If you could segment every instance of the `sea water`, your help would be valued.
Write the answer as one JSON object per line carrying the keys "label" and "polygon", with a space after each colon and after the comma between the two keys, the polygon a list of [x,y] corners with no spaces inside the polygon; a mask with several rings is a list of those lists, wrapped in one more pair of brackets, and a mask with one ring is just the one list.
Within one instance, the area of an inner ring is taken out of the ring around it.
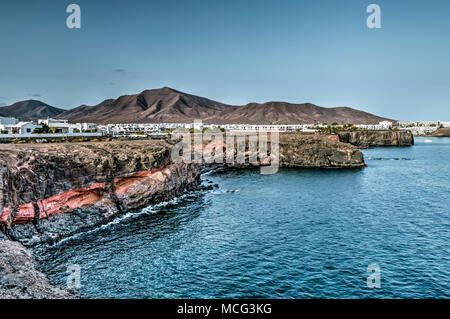
{"label": "sea water", "polygon": [[[262,175],[255,169],[211,173],[203,177],[206,183],[217,183],[220,187],[211,191],[191,193],[175,200],[126,215],[120,221],[64,241],[44,253],[44,270],[56,284],[66,285],[68,265],[79,265],[81,280],[81,297],[89,298],[450,298],[450,138],[427,138],[431,143],[417,137],[414,147],[363,149],[367,168],[354,170],[281,169],[276,175]],[[379,267],[379,289],[367,284],[369,264]]]}

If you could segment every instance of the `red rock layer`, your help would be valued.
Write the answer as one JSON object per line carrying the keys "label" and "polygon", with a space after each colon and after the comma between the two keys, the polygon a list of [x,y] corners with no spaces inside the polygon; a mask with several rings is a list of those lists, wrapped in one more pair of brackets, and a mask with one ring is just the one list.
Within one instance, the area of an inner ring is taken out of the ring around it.
{"label": "red rock layer", "polygon": [[[36,213],[35,205],[31,203],[24,204],[19,206],[18,211],[11,224],[15,224],[33,221],[37,215],[40,219],[45,219],[52,215],[64,213],[72,211],[76,209],[91,206],[97,203],[103,199],[103,195],[105,191],[105,183],[98,183],[86,188],[72,190],[41,200],[37,202],[38,215]],[[164,169],[155,169],[151,171],[140,172],[128,177],[114,179],[114,184],[115,194],[123,198],[133,187],[147,179],[154,174]],[[11,207],[6,207],[0,217],[0,224],[6,223],[11,213]]]}

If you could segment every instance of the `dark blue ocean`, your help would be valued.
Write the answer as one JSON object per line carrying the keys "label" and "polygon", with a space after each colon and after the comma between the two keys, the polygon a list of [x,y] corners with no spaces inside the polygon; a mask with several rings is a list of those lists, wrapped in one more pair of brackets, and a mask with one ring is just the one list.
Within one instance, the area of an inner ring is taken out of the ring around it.
{"label": "dark blue ocean", "polygon": [[[54,282],[65,286],[68,264],[78,264],[81,269],[81,297],[89,298],[450,298],[450,138],[417,138],[414,147],[363,149],[368,168],[358,170],[306,170],[284,169],[274,175],[260,175],[258,169],[211,173],[202,177],[220,185],[218,189],[190,194],[176,200],[132,214],[97,230],[64,241],[44,254],[45,271]],[[375,262],[380,268],[380,288],[368,288],[366,281],[368,276],[367,267]]]}

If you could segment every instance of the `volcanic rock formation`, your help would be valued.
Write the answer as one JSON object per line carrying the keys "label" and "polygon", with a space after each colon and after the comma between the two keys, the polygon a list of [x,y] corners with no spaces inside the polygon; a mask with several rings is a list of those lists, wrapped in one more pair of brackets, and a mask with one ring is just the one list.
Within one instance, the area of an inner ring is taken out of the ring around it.
{"label": "volcanic rock formation", "polygon": [[414,139],[413,134],[409,131],[397,131],[387,130],[385,131],[361,131],[341,132],[338,134],[341,142],[348,143],[363,148],[371,147],[394,146],[410,146],[414,144]]}
{"label": "volcanic rock formation", "polygon": [[40,101],[34,100],[28,100],[24,101],[18,102],[8,106],[0,107],[0,117],[14,117],[20,120],[26,121],[50,118],[55,117],[65,111],[63,110],[46,104]]}
{"label": "volcanic rock formation", "polygon": [[242,106],[232,106],[201,97],[181,92],[170,88],[166,87],[160,89],[146,90],[136,95],[125,95],[115,99],[109,99],[92,106],[83,105],[58,115],[59,119],[66,119],[72,122],[92,122],[100,124],[117,123],[190,123],[198,119],[207,123],[224,124],[310,124],[316,122],[321,123],[326,122],[330,124],[334,122],[341,123],[375,124],[388,119],[347,107],[325,108],[310,103],[300,104],[295,104],[283,102],[252,103]]}
{"label": "volcanic rock formation", "polygon": [[[133,211],[169,199],[198,188],[203,167],[233,166],[244,167],[271,164],[262,162],[250,164],[202,164],[174,162],[171,155],[176,141],[168,140],[111,141],[110,142],[0,145],[0,297],[17,298],[71,298],[73,294],[50,285],[44,274],[39,272],[39,265],[32,254],[22,246],[31,247],[51,245],[63,239],[107,223],[126,212]],[[336,141],[336,136],[281,135],[279,142],[280,167],[321,168],[360,168],[365,166],[362,153],[354,146]]]}

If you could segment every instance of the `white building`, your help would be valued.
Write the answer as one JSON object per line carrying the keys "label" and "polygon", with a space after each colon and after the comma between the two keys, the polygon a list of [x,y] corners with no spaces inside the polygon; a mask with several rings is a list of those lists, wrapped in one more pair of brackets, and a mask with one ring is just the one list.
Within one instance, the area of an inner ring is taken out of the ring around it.
{"label": "white building", "polygon": [[95,130],[95,132],[98,128],[97,124],[93,123],[76,123],[81,125],[81,130],[84,131],[91,131]]}
{"label": "white building", "polygon": [[282,132],[294,132],[298,131],[305,132],[316,132],[308,128],[314,125],[310,124],[288,125],[289,124],[283,125],[261,125],[239,124],[226,124],[219,127],[226,129],[224,130],[239,131],[250,131],[277,132],[275,131]]}
{"label": "white building", "polygon": [[54,133],[61,133],[65,134],[69,133],[69,126],[70,126],[67,120],[60,120],[49,118],[45,119],[39,119],[38,122],[40,124],[44,124],[48,126],[49,128],[54,129]]}
{"label": "white building", "polygon": [[379,122],[379,124],[378,124],[381,130],[388,130],[392,128],[393,124],[391,121],[381,121],[383,122]]}
{"label": "white building", "polygon": [[391,129],[393,125],[391,121],[383,121],[376,124],[370,124],[368,125],[364,124],[354,125],[357,127],[362,129],[371,130],[387,130]]}
{"label": "white building", "polygon": [[43,123],[50,127],[52,125],[57,125],[68,124],[68,120],[64,120],[48,118],[46,119],[40,119],[39,118],[38,123]]}
{"label": "white building", "polygon": [[36,129],[43,127],[40,125],[38,125],[32,122],[19,122],[17,125],[17,126],[19,130],[19,134],[29,134],[33,133]]}
{"label": "white building", "polygon": [[450,127],[450,122],[438,121],[420,121],[410,122],[402,121],[398,121],[396,125],[397,126],[399,130],[409,130],[415,135],[419,136],[428,135],[432,135],[435,131],[441,127]]}
{"label": "white building", "polygon": [[[5,120],[7,121],[0,120],[1,121],[0,128],[2,134],[32,134],[34,130],[42,127],[39,125],[37,125],[32,122],[18,122],[17,119],[13,119],[15,120]],[[9,124],[2,124],[5,123],[11,123]],[[14,118],[9,118],[12,119]]]}
{"label": "white building", "polygon": [[[11,138],[24,137],[28,138],[47,137],[56,137],[79,136],[102,136],[101,132],[97,132],[97,125],[92,123],[84,123],[70,124],[67,120],[43,119],[38,120],[38,124],[31,122],[20,122],[14,118],[10,118],[0,117],[0,138]],[[48,133],[42,133],[36,130],[41,128],[46,125],[53,130]]]}
{"label": "white building", "polygon": [[48,126],[49,128],[54,129],[55,133],[69,134],[86,133],[90,133],[94,131],[96,132],[98,128],[97,124],[91,123],[78,123],[74,124],[68,123],[68,120],[64,120],[48,118],[49,119],[42,119],[38,120],[38,123],[42,123]]}

